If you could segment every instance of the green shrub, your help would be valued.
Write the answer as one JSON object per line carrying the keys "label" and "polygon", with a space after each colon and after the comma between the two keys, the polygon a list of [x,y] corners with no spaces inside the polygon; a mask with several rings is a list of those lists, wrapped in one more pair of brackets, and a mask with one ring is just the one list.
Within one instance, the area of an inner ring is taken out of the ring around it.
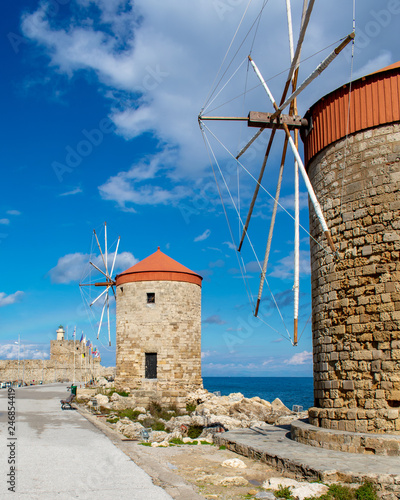
{"label": "green shrub", "polygon": [[196,408],[196,404],[187,403],[186,406],[186,411],[190,412],[191,414],[191,412],[195,411]]}
{"label": "green shrub", "polygon": [[355,498],[354,490],[347,486],[345,486],[338,484],[333,484],[329,486],[328,494],[329,494],[336,500],[354,500]]}
{"label": "green shrub", "polygon": [[203,427],[201,426],[194,425],[189,427],[187,435],[192,439],[195,439],[199,437],[203,431]]}
{"label": "green shrub", "polygon": [[156,422],[154,422],[151,427],[155,431],[165,431],[165,427],[163,423],[158,421]]}
{"label": "green shrub", "polygon": [[357,500],[377,500],[378,496],[376,492],[376,488],[373,484],[369,482],[364,482],[360,487],[356,489],[355,494]]}
{"label": "green shrub", "polygon": [[202,440],[199,442],[203,445],[208,445],[213,446],[213,443],[209,443],[208,441],[204,441]]}
{"label": "green shrub", "polygon": [[274,492],[274,494],[276,498],[284,498],[288,500],[292,500],[294,498],[292,495],[290,487],[284,487],[281,485],[279,485],[278,490]]}
{"label": "green shrub", "polygon": [[219,448],[219,450],[226,450],[226,446],[224,445],[220,445]]}
{"label": "green shrub", "polygon": [[151,446],[151,443],[146,442],[142,442],[138,444],[141,444],[139,445],[146,446]]}
{"label": "green shrub", "polygon": [[177,406],[171,406],[163,408],[158,402],[152,401],[149,406],[149,411],[152,416],[156,419],[162,419],[168,422],[171,418],[179,415],[179,413],[176,407]]}

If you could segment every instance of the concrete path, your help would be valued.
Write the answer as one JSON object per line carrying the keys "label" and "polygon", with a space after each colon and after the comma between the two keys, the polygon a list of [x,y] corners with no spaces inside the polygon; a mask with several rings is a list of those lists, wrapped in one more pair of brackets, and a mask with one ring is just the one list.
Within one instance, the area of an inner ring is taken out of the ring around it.
{"label": "concrete path", "polygon": [[[161,488],[153,484],[151,478],[104,435],[77,411],[71,410],[61,410],[59,400],[69,395],[66,388],[68,384],[52,384],[44,386],[33,386],[16,389],[15,408],[17,414],[15,436],[11,436],[12,429],[8,427],[7,389],[0,390],[0,498],[13,498],[35,500],[48,500],[77,498],[82,499],[110,500],[116,498],[120,500],[165,500],[173,498]],[[10,473],[12,464],[8,464],[8,459],[13,459],[13,449],[12,444],[15,440],[16,469],[15,473],[16,493],[8,492]]]}
{"label": "concrete path", "polygon": [[218,442],[225,445],[231,450],[246,456],[261,460],[275,467],[280,471],[293,473],[299,478],[309,480],[361,482],[365,479],[380,482],[386,490],[396,492],[400,499],[400,461],[399,457],[346,453],[310,446],[290,440],[290,426],[273,426],[265,424],[265,426],[248,429],[240,429],[229,431],[218,436]]}

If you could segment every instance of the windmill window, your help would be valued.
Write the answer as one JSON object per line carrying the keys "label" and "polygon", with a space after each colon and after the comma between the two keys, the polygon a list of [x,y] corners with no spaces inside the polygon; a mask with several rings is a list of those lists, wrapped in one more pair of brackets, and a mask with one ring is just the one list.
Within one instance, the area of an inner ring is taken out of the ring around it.
{"label": "windmill window", "polygon": [[150,304],[154,304],[155,302],[155,293],[153,292],[151,293],[147,293],[147,303]]}
{"label": "windmill window", "polygon": [[148,379],[156,379],[157,377],[157,353],[145,353],[145,378]]}

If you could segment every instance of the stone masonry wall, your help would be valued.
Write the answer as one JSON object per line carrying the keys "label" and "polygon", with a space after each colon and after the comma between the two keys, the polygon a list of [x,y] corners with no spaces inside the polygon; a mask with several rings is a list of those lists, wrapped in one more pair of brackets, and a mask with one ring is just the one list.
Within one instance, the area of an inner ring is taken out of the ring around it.
{"label": "stone masonry wall", "polygon": [[[89,348],[78,341],[68,340],[54,340],[50,342],[50,359],[33,359],[7,360],[0,360],[0,381],[15,381],[24,382],[28,384],[35,382],[49,383],[74,380],[74,349],[75,351],[75,381],[89,381],[92,377],[96,377],[104,374],[104,368],[100,364],[100,358],[90,359]],[[86,359],[82,358],[82,353],[85,353]]]}
{"label": "stone masonry wall", "polygon": [[321,204],[339,254],[339,259],[334,261],[314,212],[310,205],[310,232],[315,241],[311,240],[314,379],[315,407],[309,410],[310,423],[321,427],[351,431],[380,433],[385,432],[400,433],[400,265],[399,261],[400,239],[400,123],[359,132],[349,137],[345,152],[346,141],[342,140],[328,147],[313,159],[308,168],[310,179]]}
{"label": "stone masonry wall", "polygon": [[[187,391],[202,387],[201,368],[201,288],[196,284],[173,281],[150,281],[144,282],[125,283],[117,288],[117,323],[116,386],[145,391],[163,391],[172,401],[180,395],[179,391]],[[145,353],[157,353],[157,379],[145,379]],[[155,303],[147,304],[147,293],[155,293]]]}

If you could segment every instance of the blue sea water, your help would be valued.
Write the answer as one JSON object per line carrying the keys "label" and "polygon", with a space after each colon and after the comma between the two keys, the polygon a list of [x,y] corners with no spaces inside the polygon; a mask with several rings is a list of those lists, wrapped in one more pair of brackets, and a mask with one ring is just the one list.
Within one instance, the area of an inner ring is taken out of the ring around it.
{"label": "blue sea water", "polygon": [[256,396],[271,402],[278,397],[290,410],[295,405],[303,406],[304,410],[314,405],[313,388],[313,377],[203,377],[203,382],[204,388],[211,392],[220,391],[222,396],[228,395],[232,393],[240,392],[246,397],[250,398]]}

